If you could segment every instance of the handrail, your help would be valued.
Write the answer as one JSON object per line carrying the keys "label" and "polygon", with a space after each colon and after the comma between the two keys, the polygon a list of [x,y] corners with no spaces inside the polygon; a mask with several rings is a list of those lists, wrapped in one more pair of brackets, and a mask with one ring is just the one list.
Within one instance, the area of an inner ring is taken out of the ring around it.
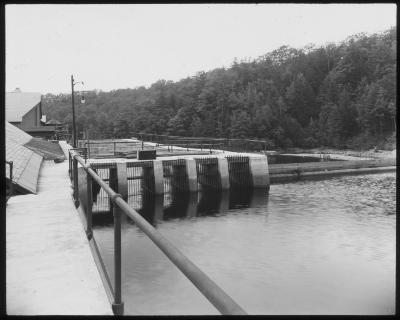
{"label": "handrail", "polygon": [[135,136],[139,139],[143,141],[143,139],[149,139],[149,141],[155,142],[166,145],[171,145],[171,147],[177,143],[185,142],[189,144],[195,142],[202,142],[206,141],[212,145],[219,142],[222,147],[221,150],[228,150],[237,151],[238,147],[242,151],[259,150],[263,149],[265,152],[270,142],[265,140],[251,139],[229,138],[194,137],[176,136],[149,133],[139,132],[131,132],[130,134]]}
{"label": "handrail", "polygon": [[[74,162],[79,162],[90,177],[88,176],[88,183],[92,178],[107,193],[115,206],[113,206],[114,222],[114,239],[115,251],[114,258],[115,270],[114,274],[115,278],[114,299],[116,308],[114,310],[122,314],[123,312],[123,303],[121,299],[121,221],[120,216],[122,212],[131,218],[135,223],[164,253],[185,275],[199,290],[222,314],[245,315],[246,313],[237,303],[178,249],[157,230],[123,200],[121,195],[117,193],[101,179],[93,169],[81,157],[75,150],[69,150],[73,153],[72,157]],[[91,229],[91,210],[89,209],[88,225]],[[86,232],[92,237],[92,229]],[[91,196],[88,194],[89,201],[91,201]],[[77,164],[73,167],[77,169]]]}
{"label": "handrail", "polygon": [[264,140],[254,139],[250,139],[230,138],[225,138],[227,137],[221,138],[201,137],[195,137],[177,136],[169,135],[157,134],[141,132],[131,132],[131,134],[137,135],[141,135],[156,136],[170,138],[178,139],[197,140],[201,140],[220,141],[224,141],[228,140],[233,141],[240,141],[253,142],[268,143],[268,141]]}

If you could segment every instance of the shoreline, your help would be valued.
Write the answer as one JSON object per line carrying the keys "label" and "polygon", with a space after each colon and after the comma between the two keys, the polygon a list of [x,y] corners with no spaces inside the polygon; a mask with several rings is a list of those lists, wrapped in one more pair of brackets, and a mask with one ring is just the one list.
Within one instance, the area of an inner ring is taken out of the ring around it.
{"label": "shoreline", "polygon": [[279,151],[276,151],[276,154],[298,155],[311,156],[319,156],[323,155],[328,156],[333,159],[348,160],[359,160],[382,159],[396,159],[397,155],[396,149],[391,151],[385,150],[376,150],[372,149],[360,151],[361,150],[347,149],[342,149],[326,148],[313,148],[309,149],[293,148],[288,149]]}

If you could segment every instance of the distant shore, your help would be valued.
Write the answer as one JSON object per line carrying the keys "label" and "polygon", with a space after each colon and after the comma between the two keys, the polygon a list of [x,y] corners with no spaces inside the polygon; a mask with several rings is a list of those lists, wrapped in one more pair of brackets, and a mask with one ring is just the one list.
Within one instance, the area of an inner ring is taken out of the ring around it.
{"label": "distant shore", "polygon": [[356,159],[389,159],[396,158],[396,149],[391,151],[385,150],[378,150],[372,149],[359,151],[361,150],[347,149],[341,149],[327,148],[324,147],[320,148],[314,148],[310,149],[294,148],[279,151],[280,154],[287,154],[310,155],[328,155],[332,158],[343,159],[349,159],[347,160]]}

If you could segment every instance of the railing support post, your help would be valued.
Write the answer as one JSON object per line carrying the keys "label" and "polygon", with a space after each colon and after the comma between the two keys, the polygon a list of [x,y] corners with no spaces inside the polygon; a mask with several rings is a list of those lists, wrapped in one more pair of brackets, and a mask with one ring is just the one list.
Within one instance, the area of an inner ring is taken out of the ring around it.
{"label": "railing support post", "polygon": [[10,196],[13,196],[14,195],[14,191],[13,176],[13,161],[11,161],[10,164],[10,183],[11,181],[10,190]]}
{"label": "railing support post", "polygon": [[78,162],[73,155],[73,174],[74,192],[74,203],[76,208],[80,207],[79,206],[78,180]]}
{"label": "railing support post", "polygon": [[69,151],[68,155],[69,165],[69,170],[68,170],[70,181],[72,180],[72,164],[71,155]]}
{"label": "railing support post", "polygon": [[115,315],[123,315],[124,311],[124,304],[122,301],[121,274],[122,272],[121,267],[122,263],[121,258],[121,214],[120,210],[117,205],[113,203],[114,227],[114,290],[115,294],[114,299],[114,303],[112,304],[112,308]]}
{"label": "railing support post", "polygon": [[86,171],[87,181],[87,203],[86,207],[87,215],[86,213],[87,222],[86,233],[87,237],[90,241],[93,235],[92,226],[92,207],[93,203],[92,184],[92,179],[89,173],[87,172]]}

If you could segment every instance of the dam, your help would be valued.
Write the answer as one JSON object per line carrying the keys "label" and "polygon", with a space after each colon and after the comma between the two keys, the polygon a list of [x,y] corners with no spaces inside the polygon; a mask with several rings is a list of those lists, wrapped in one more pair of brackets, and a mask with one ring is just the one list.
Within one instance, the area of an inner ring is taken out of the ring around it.
{"label": "dam", "polygon": [[[73,149],[65,143],[60,144],[69,161],[55,164],[54,169],[63,170],[73,193],[70,211],[79,215],[95,263],[107,296],[114,314],[140,315],[175,314],[244,314],[282,314],[282,310],[288,313],[313,314],[342,310],[344,314],[357,314],[369,300],[367,314],[390,313],[394,309],[392,300],[394,271],[393,266],[393,222],[395,218],[395,180],[393,175],[395,159],[385,161],[365,160],[280,163],[270,164],[265,154],[239,153],[209,149],[198,154],[189,148],[172,147],[179,155],[171,156],[171,147],[165,151],[166,155],[147,160],[130,157],[87,157],[86,149]],[[369,265],[369,269],[358,273],[363,286],[350,282],[343,267],[352,264],[359,271],[361,266]],[[344,292],[328,279],[327,270],[334,270],[335,280],[348,289]],[[376,174],[342,177],[346,167],[353,172],[367,172]],[[52,216],[52,212],[39,206],[35,210],[36,217],[45,213],[47,218]],[[327,247],[334,255],[336,261],[346,261],[342,267],[326,256]],[[336,176],[330,180],[309,181],[314,174],[319,177]],[[315,303],[307,304],[308,295],[321,302],[320,308]],[[386,270],[383,278],[377,277],[378,270]],[[380,296],[374,297],[372,287],[381,292]],[[329,290],[323,290],[318,286],[324,283]],[[50,236],[57,238],[58,227]],[[294,180],[299,182],[294,184],[280,184]],[[290,302],[295,300],[302,302],[298,306]],[[46,230],[53,228],[51,223],[45,225]],[[359,295],[360,291],[372,293],[367,295]],[[90,265],[90,258],[81,266]],[[200,291],[196,290],[187,280],[191,281]],[[163,236],[170,238],[177,248]],[[334,300],[332,308],[326,306]],[[207,277],[217,280],[218,285]],[[75,278],[72,272],[67,277]],[[344,225],[351,229],[342,230]],[[98,285],[100,280],[92,279]],[[378,284],[374,279],[382,279]]]}

